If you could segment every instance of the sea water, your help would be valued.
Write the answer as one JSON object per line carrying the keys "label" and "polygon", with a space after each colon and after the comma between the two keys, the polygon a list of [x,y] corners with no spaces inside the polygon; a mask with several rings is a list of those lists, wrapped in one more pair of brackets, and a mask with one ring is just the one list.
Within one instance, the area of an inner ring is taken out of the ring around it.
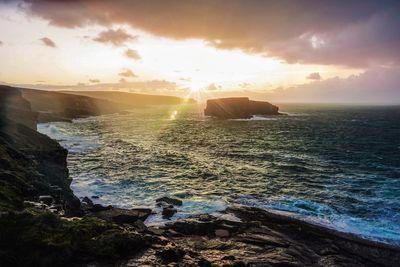
{"label": "sea water", "polygon": [[[281,110],[289,115],[265,117],[258,116],[248,120],[220,120],[204,117],[200,108],[195,105],[175,106],[162,106],[136,109],[125,115],[114,114],[75,120],[71,123],[51,123],[38,125],[39,131],[57,140],[69,151],[68,166],[73,181],[72,187],[76,195],[94,197],[94,202],[127,208],[134,207],[155,207],[155,199],[166,195],[182,199],[184,203],[172,220],[200,213],[211,213],[222,210],[230,204],[241,204],[275,210],[342,231],[354,233],[372,239],[400,245],[400,107],[327,105],[281,105]],[[163,222],[160,217],[154,216],[150,223]]]}

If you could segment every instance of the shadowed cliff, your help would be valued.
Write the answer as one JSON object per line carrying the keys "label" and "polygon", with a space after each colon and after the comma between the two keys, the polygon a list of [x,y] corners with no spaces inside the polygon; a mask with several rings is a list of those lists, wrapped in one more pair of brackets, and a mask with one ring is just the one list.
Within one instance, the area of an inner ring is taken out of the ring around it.
{"label": "shadowed cliff", "polygon": [[246,97],[230,97],[232,98],[227,98],[211,99],[207,100],[207,106],[203,113],[207,116],[210,116],[227,119],[251,118],[254,115],[279,115],[280,113],[278,112],[279,108],[267,102],[250,100]]}

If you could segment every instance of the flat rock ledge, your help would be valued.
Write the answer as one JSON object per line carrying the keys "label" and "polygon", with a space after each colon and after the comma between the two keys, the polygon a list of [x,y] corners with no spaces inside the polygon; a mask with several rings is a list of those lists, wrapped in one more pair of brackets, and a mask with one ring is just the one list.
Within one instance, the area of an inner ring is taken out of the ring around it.
{"label": "flat rock ledge", "polygon": [[140,230],[136,224],[136,230],[152,237],[153,243],[147,248],[135,255],[114,265],[108,265],[97,264],[91,266],[397,266],[400,261],[400,248],[363,239],[351,234],[347,234],[328,229],[289,217],[272,213],[262,209],[240,206],[232,206],[225,210],[222,216],[217,217],[205,214],[174,222],[162,227],[147,227],[143,225]]}

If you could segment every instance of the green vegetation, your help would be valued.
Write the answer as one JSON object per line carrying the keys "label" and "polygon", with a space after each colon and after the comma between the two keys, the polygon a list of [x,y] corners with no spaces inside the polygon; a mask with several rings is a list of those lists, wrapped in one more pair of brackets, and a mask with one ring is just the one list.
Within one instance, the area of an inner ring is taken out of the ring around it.
{"label": "green vegetation", "polygon": [[69,266],[83,262],[103,260],[114,260],[136,252],[147,247],[150,241],[145,237],[136,233],[125,230],[114,224],[107,223],[99,219],[88,217],[81,218],[74,220],[67,220],[49,212],[34,210],[36,209],[26,209],[21,212],[9,212],[1,214],[0,221],[0,266]]}

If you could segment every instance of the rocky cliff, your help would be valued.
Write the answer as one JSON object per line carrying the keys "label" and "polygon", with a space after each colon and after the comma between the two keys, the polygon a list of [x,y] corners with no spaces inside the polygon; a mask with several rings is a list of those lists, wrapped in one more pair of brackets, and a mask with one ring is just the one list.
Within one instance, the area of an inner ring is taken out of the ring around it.
{"label": "rocky cliff", "polygon": [[[88,198],[84,198],[81,203],[73,194],[69,186],[71,182],[66,165],[67,152],[57,142],[34,130],[37,112],[31,110],[29,104],[18,89],[7,89],[0,93],[0,266],[169,266],[337,266],[397,266],[400,261],[400,248],[393,246],[366,240],[352,235],[342,233],[282,215],[278,215],[261,209],[238,206],[231,207],[222,212],[221,216],[201,215],[169,224],[163,227],[147,227],[143,222],[152,213],[152,209],[123,209],[95,204]],[[177,212],[176,206],[183,205],[181,200],[165,197],[157,200],[163,208],[163,216],[165,210]]]}
{"label": "rocky cliff", "polygon": [[254,115],[279,115],[278,107],[271,104],[267,102],[250,100],[246,97],[235,97],[231,98],[227,98],[211,99],[207,100],[207,106],[203,113],[207,116],[210,116],[227,119],[246,118],[250,118]]}
{"label": "rocky cliff", "polygon": [[32,110],[29,102],[23,98],[19,90],[12,88],[0,88],[1,113],[0,130],[0,170],[2,179],[1,181],[2,185],[0,189],[0,206],[18,209],[23,208],[23,200],[32,200],[37,199],[42,195],[52,196],[56,200],[57,204],[63,205],[66,213],[75,213],[79,211],[79,202],[73,194],[69,186],[71,181],[68,175],[68,171],[66,165],[67,151],[63,148],[55,141],[44,135],[36,132],[37,117],[38,113]]}

